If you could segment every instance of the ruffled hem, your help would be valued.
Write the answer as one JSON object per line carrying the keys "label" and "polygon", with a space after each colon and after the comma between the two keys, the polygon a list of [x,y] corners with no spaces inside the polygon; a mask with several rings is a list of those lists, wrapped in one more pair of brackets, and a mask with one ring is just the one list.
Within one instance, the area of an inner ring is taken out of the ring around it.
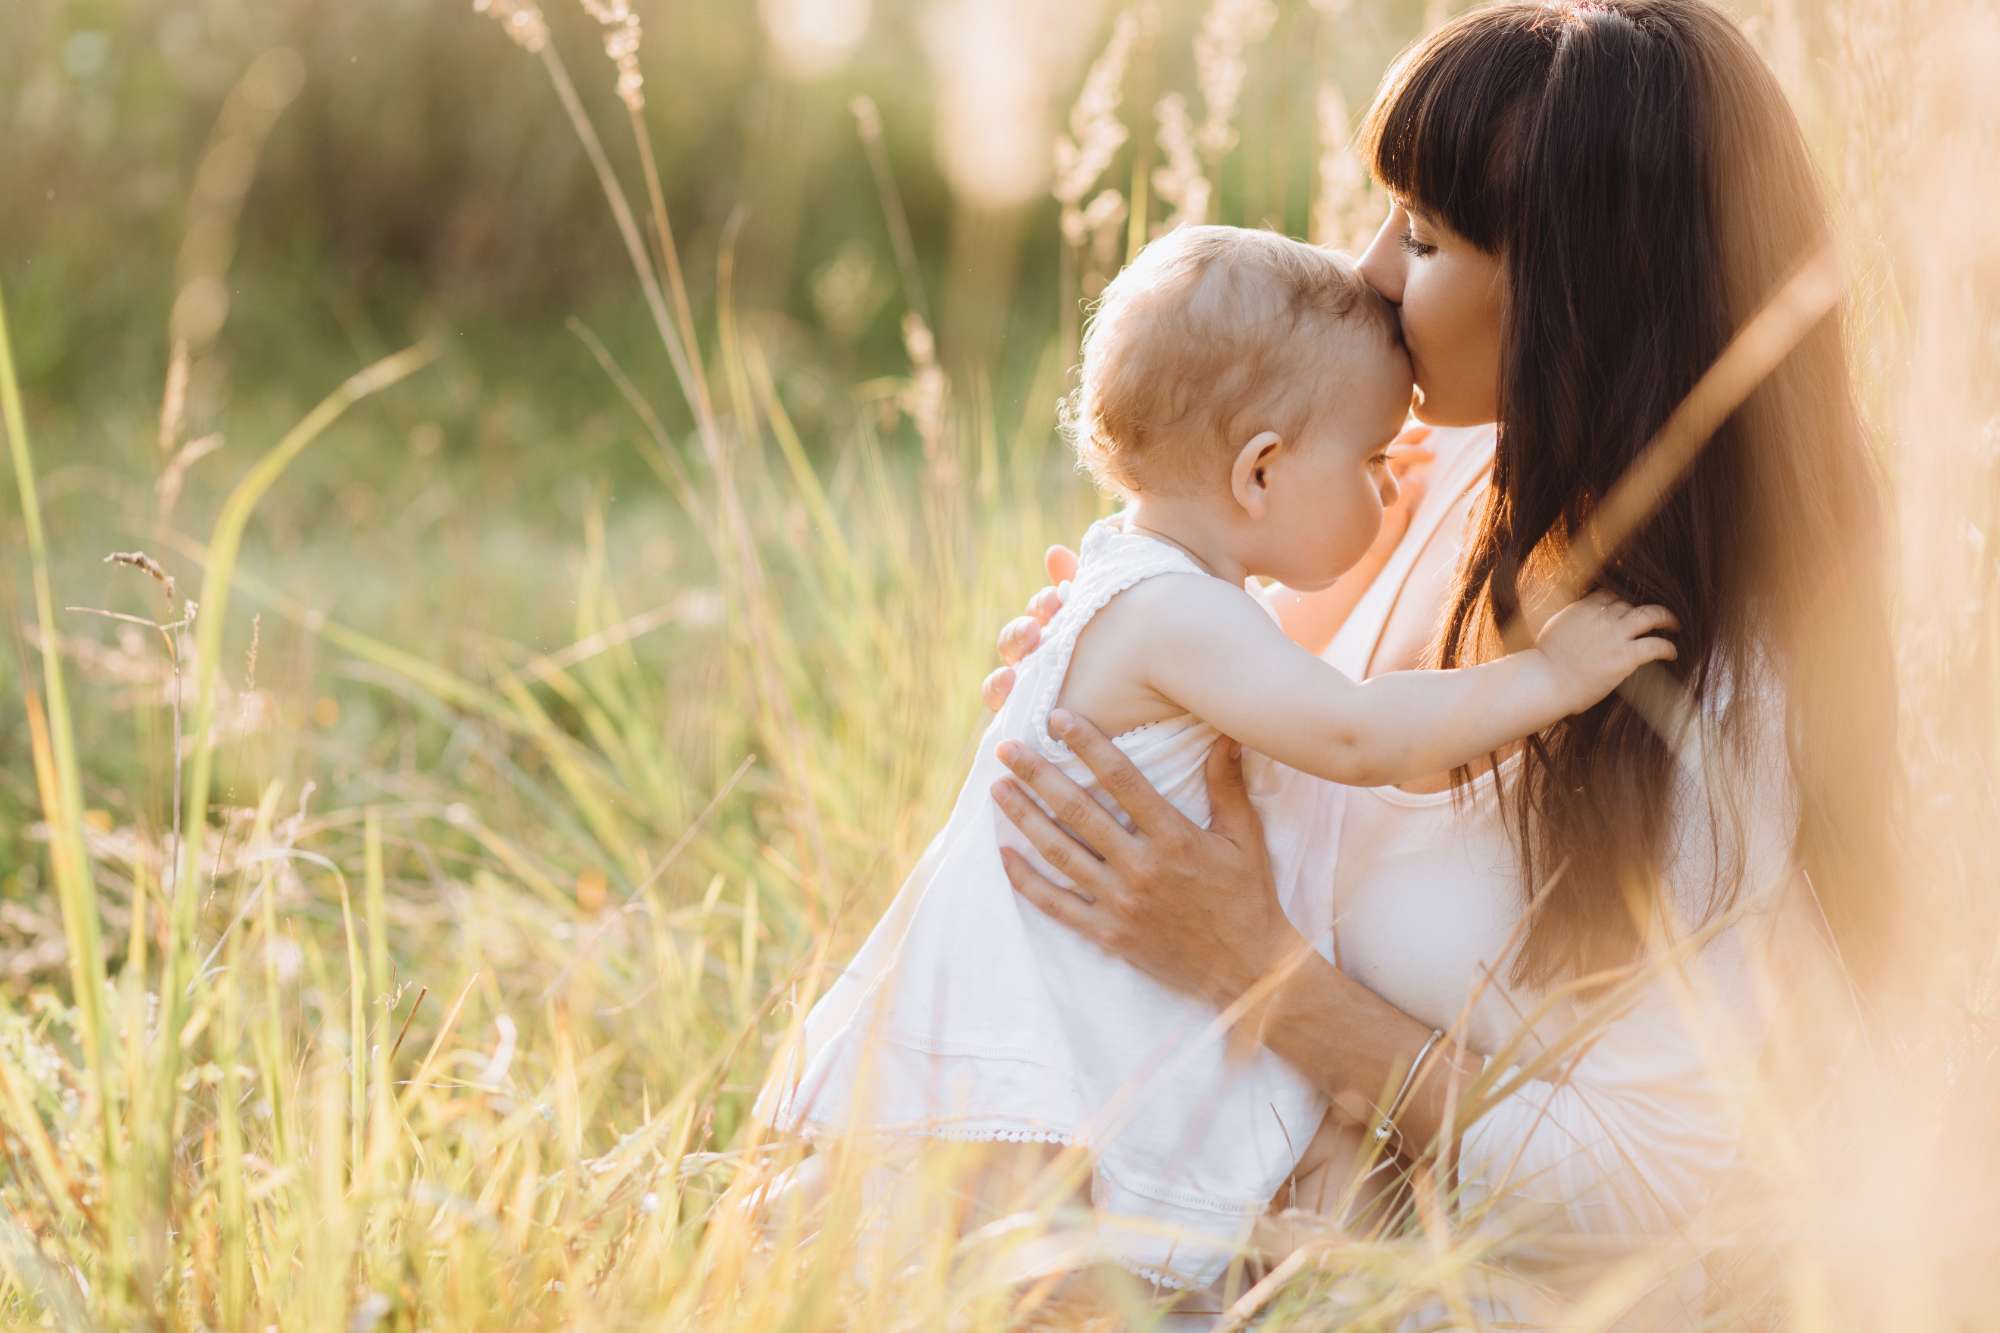
{"label": "ruffled hem", "polygon": [[850,1140],[858,1138],[918,1138],[957,1142],[1002,1142],[1035,1143],[1066,1147],[1091,1147],[1087,1137],[1052,1129],[1038,1129],[1018,1126],[906,1124],[854,1129],[800,1117],[789,1125],[769,1121],[773,1128],[818,1145],[836,1139]]}
{"label": "ruffled hem", "polygon": [[[855,1130],[802,1118],[789,1126],[769,1125],[819,1147],[832,1141],[861,1138],[918,1139],[958,1142],[1034,1143],[1062,1147],[1090,1147],[1087,1137],[1060,1131],[998,1125],[911,1125]],[[1227,1251],[1218,1263],[1213,1257],[1203,1264],[1201,1276],[1186,1276],[1117,1252],[1114,1247],[1107,1247],[1107,1258],[1156,1287],[1176,1291],[1196,1291],[1211,1285],[1229,1261]],[[1107,1183],[1100,1168],[1093,1171],[1093,1181]],[[1113,1184],[1115,1192],[1131,1197],[1131,1192]]]}

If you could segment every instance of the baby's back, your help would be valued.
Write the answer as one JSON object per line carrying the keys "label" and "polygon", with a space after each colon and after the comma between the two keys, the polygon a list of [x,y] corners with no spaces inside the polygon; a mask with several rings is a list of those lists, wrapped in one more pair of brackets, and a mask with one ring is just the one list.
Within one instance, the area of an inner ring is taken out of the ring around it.
{"label": "baby's back", "polygon": [[[781,1128],[814,1134],[883,1131],[934,1137],[1087,1143],[1097,1166],[1092,1192],[1101,1210],[1224,1235],[1264,1207],[1316,1129],[1325,1104],[1303,1078],[1268,1051],[1235,1057],[1214,1008],[1156,981],[1040,911],[1010,889],[998,853],[1004,843],[1059,884],[1064,880],[997,811],[990,788],[1006,771],[994,752],[1007,739],[1036,751],[1121,816],[1080,760],[1046,730],[1057,700],[1120,731],[1116,747],[1184,818],[1204,827],[1210,816],[1205,764],[1219,733],[1192,714],[1103,713],[1104,700],[1115,700],[1116,633],[1095,634],[1090,682],[1099,694],[1064,693],[1081,635],[1128,590],[1193,568],[1173,547],[1096,527],[1070,597],[984,738],[951,815],[866,943],[808,1017],[797,1075],[759,1098],[758,1114]],[[1282,902],[1310,938],[1325,935],[1340,788],[1277,764],[1250,759],[1245,774],[1266,826]],[[1225,1255],[1220,1249],[1134,1232],[1113,1247],[1128,1264],[1201,1284],[1211,1279]]]}

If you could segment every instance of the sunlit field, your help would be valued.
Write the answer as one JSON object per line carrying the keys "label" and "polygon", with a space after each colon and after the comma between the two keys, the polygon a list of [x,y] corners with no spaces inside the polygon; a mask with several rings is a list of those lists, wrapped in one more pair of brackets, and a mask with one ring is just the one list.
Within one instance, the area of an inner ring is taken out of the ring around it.
{"label": "sunlit field", "polygon": [[[979,733],[994,632],[1041,583],[1041,552],[1105,511],[1053,431],[1085,301],[1150,234],[1183,219],[1236,222],[1355,247],[1382,207],[1346,140],[1387,60],[1458,7],[1399,0],[1082,2],[767,0],[760,4],[161,0],[63,6],[27,0],[0,53],[0,388],[6,447],[0,766],[0,1310],[10,1326],[343,1329],[1149,1327],[1161,1308],[1132,1283],[1085,1301],[1017,1273],[1023,1249],[1078,1223],[1056,1200],[960,1236],[954,1160],[927,1163],[917,1206],[880,1218],[850,1174],[821,1211],[759,1231],[742,1204],[797,1153],[758,1141],[748,1105],[787,1032],[863,936],[947,811]],[[1747,1140],[1731,1185],[1682,1242],[1617,1267],[1573,1314],[1598,1328],[1661,1273],[1706,1249],[1716,1327],[1879,1330],[1986,1327],[2000,1308],[2000,778],[2000,14],[1931,0],[1775,0],[1742,13],[1792,94],[1840,209],[1842,274],[1865,405],[1895,492],[1905,759],[1899,941],[1887,985],[1815,1000],[1817,1024],[1742,1083]],[[1412,1202],[1308,1239],[1277,1271],[1243,1267],[1230,1320],[1272,1328],[1389,1327],[1538,1244],[1459,1229],[1421,1169]]]}

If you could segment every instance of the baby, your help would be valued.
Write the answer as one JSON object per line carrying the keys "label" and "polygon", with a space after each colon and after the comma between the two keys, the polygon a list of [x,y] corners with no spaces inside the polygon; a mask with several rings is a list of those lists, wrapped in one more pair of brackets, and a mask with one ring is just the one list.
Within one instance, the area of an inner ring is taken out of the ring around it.
{"label": "baby", "polygon": [[1205,225],[1181,228],[1148,245],[1106,289],[1085,338],[1080,382],[1064,418],[1081,462],[1124,506],[1089,529],[1067,598],[986,734],[953,811],[860,951],[805,1019],[802,1048],[779,1062],[754,1112],[774,1129],[818,1139],[857,1135],[1085,1146],[1103,1245],[1123,1265],[1168,1287],[1208,1286],[1297,1165],[1327,1110],[1323,1097],[1275,1054],[1233,1048],[1213,1009],[1156,981],[1040,913],[1012,891],[999,858],[1003,843],[1061,882],[993,804],[1002,742],[1032,746],[1116,811],[1080,762],[1046,727],[1056,706],[1092,719],[1166,798],[1198,825],[1208,823],[1205,756],[1224,736],[1241,743],[1282,903],[1305,935],[1330,954],[1330,891],[1344,787],[1409,781],[1470,763],[1599,701],[1642,663],[1673,657],[1667,612],[1591,597],[1547,620],[1532,648],[1474,668],[1388,674],[1357,684],[1286,637],[1247,580],[1264,577],[1300,590],[1325,587],[1366,553],[1396,492],[1385,452],[1404,422],[1413,385],[1393,314],[1343,257],[1266,232]]}

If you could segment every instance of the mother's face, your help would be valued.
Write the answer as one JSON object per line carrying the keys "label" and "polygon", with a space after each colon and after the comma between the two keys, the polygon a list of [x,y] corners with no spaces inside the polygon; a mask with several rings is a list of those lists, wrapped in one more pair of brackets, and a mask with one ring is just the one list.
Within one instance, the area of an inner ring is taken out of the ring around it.
{"label": "mother's face", "polygon": [[1498,257],[1485,253],[1438,221],[1397,202],[1360,260],[1359,272],[1376,290],[1397,307],[1417,386],[1416,417],[1433,425],[1474,425],[1496,420],[1498,413],[1499,342],[1506,273]]}

